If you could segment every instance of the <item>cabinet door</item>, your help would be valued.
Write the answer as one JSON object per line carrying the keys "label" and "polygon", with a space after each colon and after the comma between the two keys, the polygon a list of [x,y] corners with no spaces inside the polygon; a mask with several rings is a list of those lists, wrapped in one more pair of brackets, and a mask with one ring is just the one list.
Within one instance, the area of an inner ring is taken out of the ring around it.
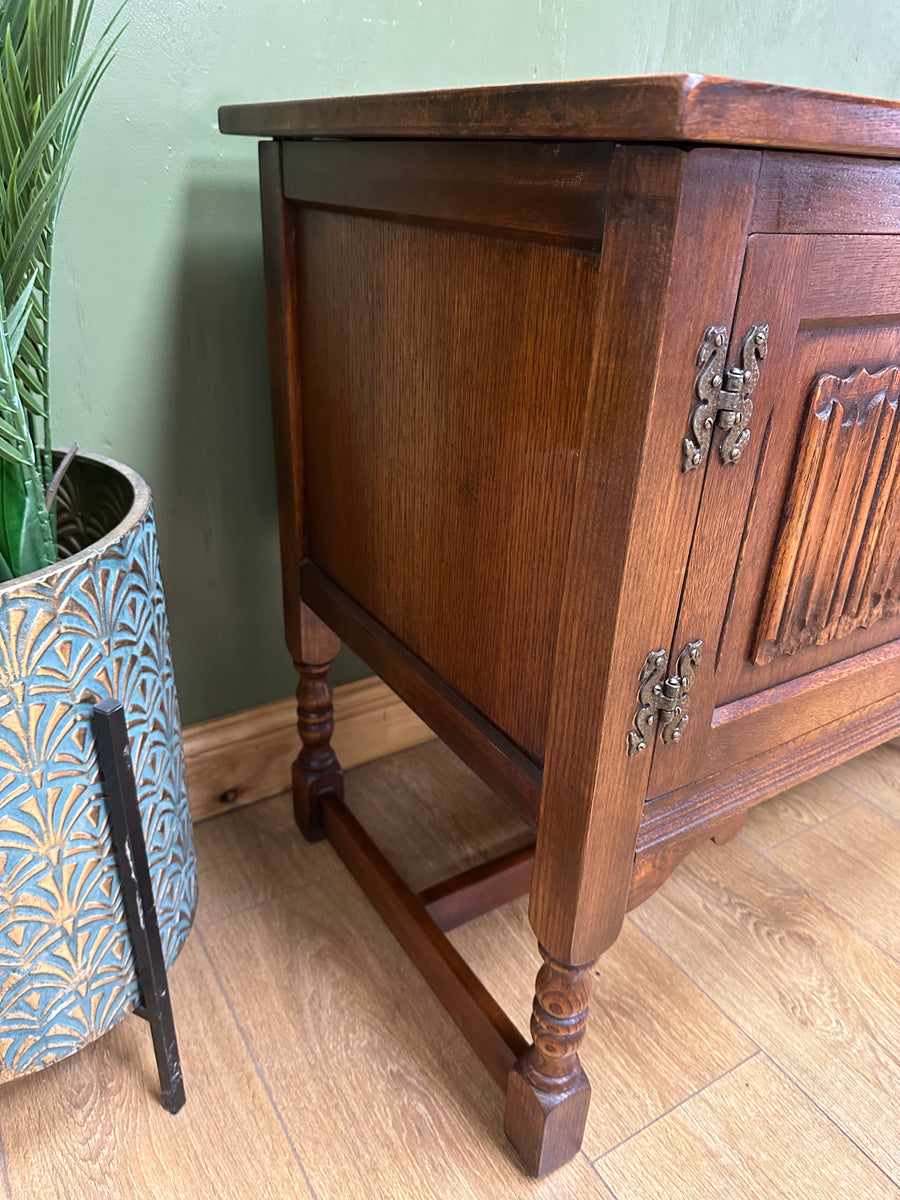
{"label": "cabinet door", "polygon": [[673,649],[700,638],[704,648],[692,691],[690,723],[680,743],[656,746],[649,793],[652,797],[711,775],[835,722],[835,728],[857,719],[865,706],[900,692],[900,314],[900,237],[760,235],[750,238],[731,338],[731,363],[747,330],[755,324],[769,323],[768,352],[755,393],[750,441],[737,463],[723,465],[715,439],[709,456]]}

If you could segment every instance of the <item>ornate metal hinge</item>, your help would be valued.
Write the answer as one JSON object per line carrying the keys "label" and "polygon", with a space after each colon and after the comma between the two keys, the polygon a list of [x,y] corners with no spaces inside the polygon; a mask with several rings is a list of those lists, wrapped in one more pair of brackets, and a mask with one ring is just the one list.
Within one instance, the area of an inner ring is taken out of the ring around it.
{"label": "ornate metal hinge", "polygon": [[707,330],[698,353],[697,365],[700,369],[696,382],[696,391],[699,402],[691,418],[691,430],[693,437],[684,438],[682,470],[686,472],[700,466],[707,456],[714,424],[728,431],[720,448],[722,463],[737,463],[750,438],[749,422],[753,409],[752,396],[760,376],[760,363],[768,351],[768,324],[753,325],[744,338],[741,349],[741,366],[725,367],[727,354],[726,331],[723,326],[713,326]]}
{"label": "ornate metal hinge", "polygon": [[666,678],[667,656],[663,649],[652,652],[648,655],[641,672],[638,696],[639,706],[634,718],[634,729],[628,733],[627,754],[631,756],[647,749],[656,728],[660,729],[663,743],[679,742],[689,719],[690,691],[694,681],[695,669],[701,661],[702,641],[698,640],[688,644],[678,658],[677,672]]}

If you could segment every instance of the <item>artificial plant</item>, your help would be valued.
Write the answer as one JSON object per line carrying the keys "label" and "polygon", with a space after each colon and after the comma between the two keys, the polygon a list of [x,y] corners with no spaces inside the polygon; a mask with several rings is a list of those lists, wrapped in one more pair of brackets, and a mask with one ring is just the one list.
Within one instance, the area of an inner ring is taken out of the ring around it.
{"label": "artificial plant", "polygon": [[114,18],[89,53],[82,55],[94,0],[0,0],[0,579],[12,579],[57,561],[53,514],[54,487],[50,426],[49,350],[50,282],[54,231],[74,145],[86,109],[111,57],[117,37]]}

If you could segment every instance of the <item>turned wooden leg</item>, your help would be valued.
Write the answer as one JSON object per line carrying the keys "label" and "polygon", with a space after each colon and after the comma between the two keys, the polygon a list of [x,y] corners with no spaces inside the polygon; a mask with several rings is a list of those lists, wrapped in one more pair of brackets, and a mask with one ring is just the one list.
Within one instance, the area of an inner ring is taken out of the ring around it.
{"label": "turned wooden leg", "polygon": [[[307,635],[304,646],[319,653],[307,655],[312,661],[295,661],[300,677],[297,693],[298,707],[298,727],[302,742],[301,750],[293,765],[292,774],[295,819],[307,839],[314,842],[325,837],[322,815],[321,798],[327,791],[343,797],[343,774],[331,744],[334,727],[333,693],[328,676],[340,643],[308,610],[304,610],[304,624]],[[308,636],[313,631],[318,637]]]}
{"label": "turned wooden leg", "polygon": [[327,676],[333,662],[315,665],[296,663],[301,679],[297,690],[298,705],[298,726],[302,741],[301,750],[293,764],[292,775],[295,819],[308,841],[321,840],[325,835],[322,817],[321,797],[327,791],[343,796],[343,774],[330,742],[334,728],[332,697],[333,692]]}
{"label": "turned wooden leg", "polygon": [[543,947],[539,947],[544,963],[537,976],[531,1028],[533,1043],[509,1075],[504,1126],[506,1135],[529,1173],[540,1177],[571,1160],[581,1146],[591,1095],[590,1084],[578,1058],[578,1050],[584,1035],[588,1014],[591,964],[576,966],[561,963],[552,958]]}

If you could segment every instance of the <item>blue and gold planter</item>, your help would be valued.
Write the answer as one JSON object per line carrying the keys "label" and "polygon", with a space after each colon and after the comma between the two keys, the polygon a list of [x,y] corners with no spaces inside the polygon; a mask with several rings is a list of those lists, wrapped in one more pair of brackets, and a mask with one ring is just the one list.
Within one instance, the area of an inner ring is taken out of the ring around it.
{"label": "blue and gold planter", "polygon": [[0,586],[0,1083],[48,1065],[106,1032],[140,1002],[90,722],[95,701],[112,695],[124,703],[166,964],[171,965],[189,933],[196,902],[197,887],[178,710],[150,493],[145,482],[127,468],[107,460],[82,456],[73,463],[60,494],[58,528],[62,559],[58,564]]}

